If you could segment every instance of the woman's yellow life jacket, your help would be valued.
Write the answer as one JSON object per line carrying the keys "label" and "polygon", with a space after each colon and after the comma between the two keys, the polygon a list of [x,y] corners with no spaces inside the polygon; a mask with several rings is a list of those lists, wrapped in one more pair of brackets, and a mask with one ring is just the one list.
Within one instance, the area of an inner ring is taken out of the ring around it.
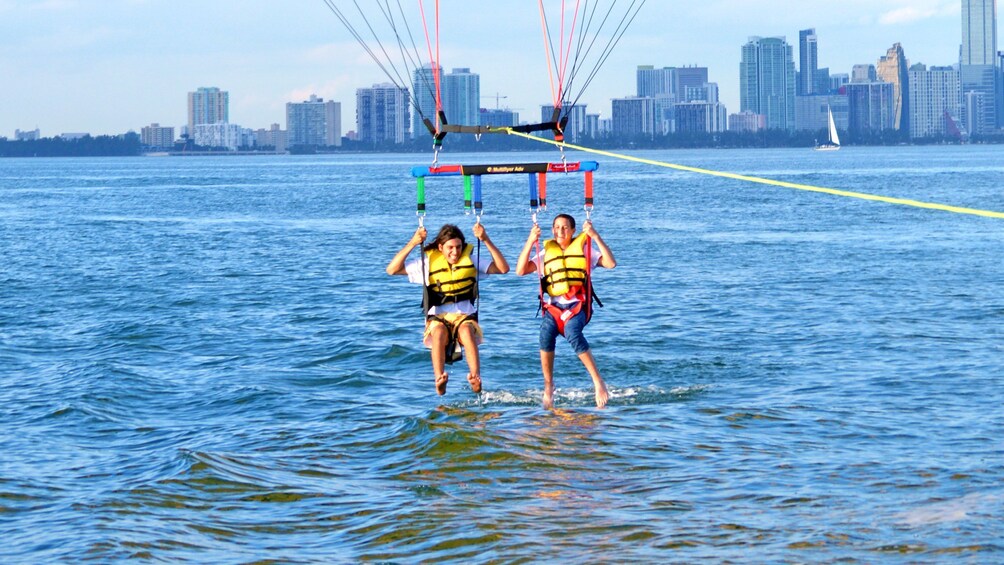
{"label": "woman's yellow life jacket", "polygon": [[587,262],[584,253],[584,247],[587,237],[584,233],[579,233],[564,250],[555,240],[546,240],[543,245],[543,277],[541,283],[543,288],[550,296],[557,297],[565,295],[569,297],[576,295],[583,296],[583,291],[588,280]]}
{"label": "woman's yellow life jacket", "polygon": [[426,310],[430,307],[467,300],[474,301],[477,296],[477,289],[478,271],[471,258],[472,244],[466,244],[457,263],[451,266],[443,253],[436,248],[426,252],[429,272],[428,277]]}

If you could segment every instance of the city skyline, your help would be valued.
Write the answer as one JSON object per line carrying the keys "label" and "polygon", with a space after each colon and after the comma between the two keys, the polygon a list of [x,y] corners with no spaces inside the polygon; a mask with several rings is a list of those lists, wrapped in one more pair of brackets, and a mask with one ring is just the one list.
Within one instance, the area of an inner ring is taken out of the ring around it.
{"label": "city skyline", "polygon": [[[204,6],[191,1],[109,0],[100,9],[80,0],[1,0],[0,71],[6,84],[0,109],[0,136],[11,136],[15,130],[41,129],[44,137],[82,130],[97,135],[136,131],[152,122],[178,127],[186,122],[185,96],[200,87],[214,86],[231,93],[230,121],[252,129],[285,122],[285,103],[307,100],[312,94],[342,103],[343,123],[355,125],[355,91],[387,80],[321,1],[289,8],[257,0],[241,2],[222,0]],[[648,2],[580,102],[609,119],[611,100],[634,94],[637,65],[707,67],[730,114],[739,110],[739,67],[742,46],[753,36],[784,37],[797,48],[800,30],[814,27],[818,40],[818,67],[849,75],[854,64],[874,64],[895,43],[901,43],[910,64],[951,65],[958,61],[961,9],[959,0],[869,1],[849,0],[840,4],[780,0],[766,4],[733,0],[716,0],[697,6],[670,6]],[[498,94],[502,104],[529,118],[550,96],[535,1],[522,16],[513,13],[512,3],[485,4],[476,17],[510,23],[505,26],[465,26],[460,1],[443,1],[442,64],[446,70],[465,67],[481,76],[482,107],[494,108]]]}

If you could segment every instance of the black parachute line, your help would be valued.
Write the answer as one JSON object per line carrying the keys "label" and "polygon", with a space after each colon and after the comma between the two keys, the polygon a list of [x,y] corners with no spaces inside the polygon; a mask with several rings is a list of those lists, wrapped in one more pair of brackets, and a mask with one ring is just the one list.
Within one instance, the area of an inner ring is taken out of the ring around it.
{"label": "black parachute line", "polygon": [[[322,0],[366,53],[380,69],[395,88],[406,95],[411,106],[420,117],[427,119],[420,106],[416,95],[411,87],[414,70],[422,66],[419,48],[400,0],[396,0],[396,11],[389,0],[368,0],[367,5],[376,5],[386,27],[396,43],[398,59],[391,55],[381,38],[384,28],[379,26],[374,14],[368,16],[366,11],[357,0],[351,0],[360,21],[356,22],[344,9],[340,8],[336,0]],[[369,40],[361,33],[360,27],[368,31]]]}
{"label": "black parachute line", "polygon": [[[565,56],[571,56],[571,68],[567,70],[568,60],[561,61],[558,53],[562,53],[568,38],[559,38],[559,51],[554,50],[554,41],[551,22],[545,10],[540,10],[545,36],[550,52],[550,63],[561,84],[561,89],[554,102],[562,111],[562,117],[566,120],[619,42],[644,5],[647,0],[630,0],[624,8],[618,0],[611,0],[603,10],[600,0],[584,0],[578,3],[572,18],[576,29],[569,31],[569,38],[574,37],[575,48]],[[606,38],[606,42],[594,57],[590,55],[602,44],[601,39],[605,31],[613,26],[612,30]],[[582,71],[586,71],[586,77],[581,77]],[[580,79],[582,85],[575,88]]]}
{"label": "black parachute line", "polygon": [[[422,123],[434,139],[437,148],[448,133],[473,134],[516,132],[526,133],[552,131],[557,142],[564,139],[563,133],[571,112],[647,0],[538,0],[540,24],[543,30],[549,70],[558,75],[545,78],[552,81],[553,114],[537,123],[505,127],[493,127],[476,124],[452,123],[443,108],[443,67],[439,59],[440,25],[440,0],[322,0],[358,44],[414,109],[415,123]],[[466,4],[462,12],[464,26],[477,28],[477,10]],[[553,10],[561,6],[560,18],[549,17],[545,3]],[[434,36],[428,10],[435,5]],[[526,28],[531,31],[533,16],[526,12]],[[498,22],[484,22],[484,25],[494,25]]]}

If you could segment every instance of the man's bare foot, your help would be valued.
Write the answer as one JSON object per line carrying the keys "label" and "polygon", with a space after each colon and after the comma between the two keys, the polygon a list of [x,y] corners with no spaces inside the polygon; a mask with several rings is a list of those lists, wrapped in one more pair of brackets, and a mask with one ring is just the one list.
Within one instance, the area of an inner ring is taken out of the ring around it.
{"label": "man's bare foot", "polygon": [[437,393],[441,396],[445,394],[448,381],[448,373],[443,373],[437,377],[435,382],[436,386]]}
{"label": "man's bare foot", "polygon": [[607,404],[609,397],[608,392],[605,386],[602,384],[596,388],[595,398],[596,400],[596,406],[599,408],[604,408]]}
{"label": "man's bare foot", "polygon": [[474,374],[468,373],[467,378],[471,386],[472,390],[475,394],[480,394],[482,389],[482,385],[480,376]]}
{"label": "man's bare foot", "polygon": [[553,387],[545,387],[543,395],[543,408],[546,410],[553,410]]}

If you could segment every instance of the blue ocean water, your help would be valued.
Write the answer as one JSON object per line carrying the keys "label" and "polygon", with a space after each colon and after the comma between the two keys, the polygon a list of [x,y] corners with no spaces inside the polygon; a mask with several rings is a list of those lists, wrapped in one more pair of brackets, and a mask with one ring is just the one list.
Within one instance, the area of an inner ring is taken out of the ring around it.
{"label": "blue ocean water", "polygon": [[[599,157],[593,221],[618,258],[617,269],[596,273],[596,288],[604,303],[586,332],[613,397],[605,410],[595,409],[589,378],[565,343],[558,346],[556,411],[541,409],[535,280],[508,275],[481,280],[484,395],[473,395],[456,365],[446,396],[436,396],[427,351],[421,345],[420,289],[383,270],[417,225],[410,167],[429,163],[431,155],[348,155],[344,156],[0,160],[0,562],[13,563],[68,561],[327,562],[602,562],[787,561],[1004,562],[1004,262],[1004,221],[747,183]],[[639,152],[645,158],[823,187],[1004,211],[1004,147],[849,148],[825,154],[800,149]],[[530,226],[525,179],[486,176],[484,225],[513,265]],[[455,179],[429,179],[427,226],[473,223],[462,211],[462,183]],[[582,177],[551,175],[544,223],[560,210],[582,215]],[[441,162],[557,160],[555,153],[443,156]]]}

